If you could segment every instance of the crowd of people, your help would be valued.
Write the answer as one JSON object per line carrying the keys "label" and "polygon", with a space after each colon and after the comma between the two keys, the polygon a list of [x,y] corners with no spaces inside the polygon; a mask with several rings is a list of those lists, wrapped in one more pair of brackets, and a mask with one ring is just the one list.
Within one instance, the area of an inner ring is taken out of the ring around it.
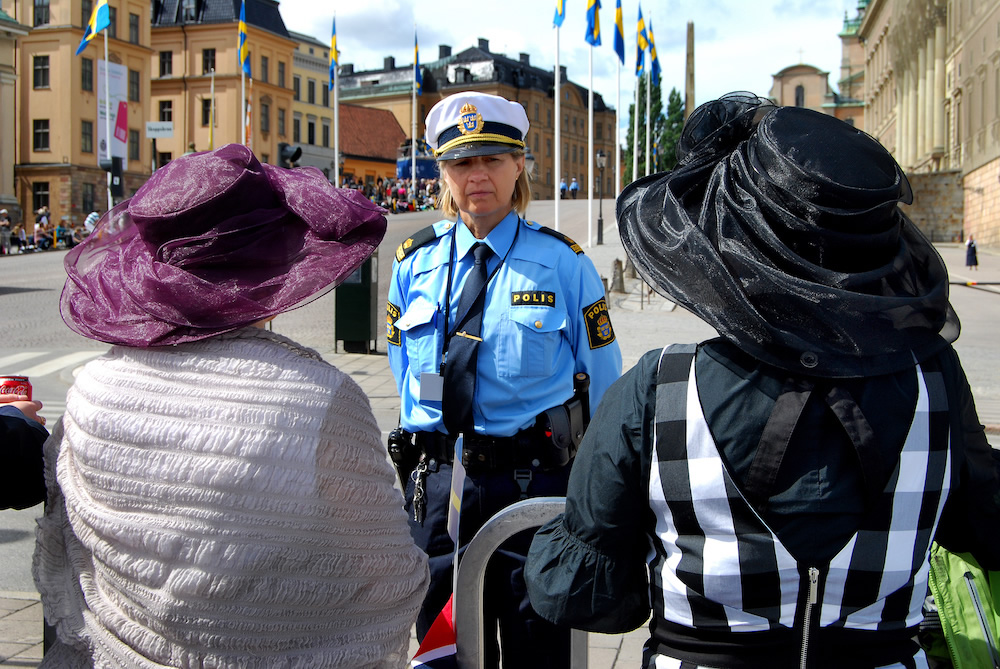
{"label": "crowd of people", "polygon": [[99,212],[92,212],[88,219],[93,221],[91,226],[81,225],[73,226],[66,215],[58,222],[53,221],[48,206],[44,206],[35,211],[33,225],[14,222],[7,209],[0,209],[0,255],[10,255],[44,251],[60,248],[72,248],[84,240],[99,216]]}
{"label": "crowd of people", "polygon": [[[40,404],[22,396],[0,396],[0,438],[7,453],[3,506],[21,507],[48,500],[39,523],[33,573],[55,639],[41,666],[405,667],[410,626],[422,641],[450,609],[455,560],[492,513],[531,496],[566,496],[566,511],[539,530],[520,533],[501,545],[485,576],[486,667],[557,669],[569,665],[569,627],[623,633],[650,620],[642,667],[860,667],[890,669],[929,666],[916,638],[928,589],[932,543],[1000,570],[1000,476],[953,343],[960,333],[942,257],[896,205],[913,201],[908,180],[889,153],[869,136],[828,115],[735,93],[698,107],[681,132],[676,169],[629,184],[617,201],[617,219],[627,255],[649,285],[712,325],[718,338],[653,349],[625,373],[604,290],[593,264],[574,240],[524,218],[531,196],[524,160],[529,122],[522,105],[497,96],[465,91],[441,99],[425,124],[442,177],[418,185],[444,215],[396,249],[386,308],[388,358],[400,398],[399,425],[384,446],[368,398],[351,378],[301,345],[265,328],[273,317],[333,290],[367,260],[386,234],[386,210],[410,199],[405,182],[335,189],[318,169],[270,167],[240,144],[183,156],[160,169],[131,197],[102,216],[86,240],[68,253],[60,313],[72,331],[114,346],[80,371],[48,439]],[[457,531],[448,515],[460,498]]]}
{"label": "crowd of people", "polygon": [[373,183],[360,183],[351,174],[343,179],[342,187],[362,191],[365,196],[374,203],[394,214],[412,211],[423,211],[437,208],[439,188],[439,179],[435,178],[418,180],[415,194],[411,179],[389,179],[380,177]]}

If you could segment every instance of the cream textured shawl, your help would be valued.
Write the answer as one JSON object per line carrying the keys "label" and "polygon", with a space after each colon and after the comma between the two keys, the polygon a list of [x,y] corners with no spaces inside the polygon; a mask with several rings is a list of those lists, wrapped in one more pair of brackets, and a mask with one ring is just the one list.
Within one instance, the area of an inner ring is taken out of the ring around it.
{"label": "cream textured shawl", "polygon": [[426,558],[410,538],[399,492],[367,397],[349,377],[291,341],[254,327],[199,342],[157,349],[116,347],[84,368],[67,396],[67,410],[45,447],[49,504],[38,529],[34,573],[48,621],[57,628],[60,643],[42,666],[86,666],[88,654],[96,667],[399,667],[407,664],[409,632],[427,586]]}

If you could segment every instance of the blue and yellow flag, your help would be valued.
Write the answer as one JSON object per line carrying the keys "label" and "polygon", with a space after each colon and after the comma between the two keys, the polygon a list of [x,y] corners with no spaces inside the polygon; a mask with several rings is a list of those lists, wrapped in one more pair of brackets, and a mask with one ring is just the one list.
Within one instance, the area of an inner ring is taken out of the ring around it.
{"label": "blue and yellow flag", "polygon": [[415,29],[414,38],[414,77],[416,92],[420,95],[422,87],[422,74],[419,61],[419,48],[416,30]]}
{"label": "blue and yellow flag", "polygon": [[333,90],[338,64],[337,39],[336,30],[336,20],[334,15],[332,26],[332,32],[330,45],[329,64],[329,79],[328,86],[329,90]]}
{"label": "blue and yellow flag", "polygon": [[659,82],[661,72],[655,45],[652,22],[651,21],[648,30],[649,45],[651,62],[651,75],[654,83]]}
{"label": "blue and yellow flag", "polygon": [[553,18],[554,27],[561,27],[565,19],[565,0],[556,0],[556,5],[554,19]]}
{"label": "blue and yellow flag", "polygon": [[245,0],[242,0],[238,27],[239,33],[239,63],[246,75],[250,77],[250,66],[247,39],[247,33],[245,15]]}
{"label": "blue and yellow flag", "polygon": [[641,76],[644,71],[644,56],[645,50],[648,46],[648,41],[645,24],[642,15],[640,3],[638,10],[637,33],[637,45],[636,68],[635,73],[637,77]]}
{"label": "blue and yellow flag", "polygon": [[600,0],[588,0],[587,15],[587,26],[586,41],[593,46],[598,46],[601,44],[599,19]]}
{"label": "blue and yellow flag", "polygon": [[78,55],[84,51],[88,43],[101,31],[109,27],[110,23],[110,13],[108,4],[108,0],[99,0],[93,10],[80,43],[74,55]]}
{"label": "blue and yellow flag", "polygon": [[623,25],[623,17],[622,13],[621,0],[616,0],[615,26],[614,45],[614,49],[619,58],[622,65],[625,63],[625,51]]}

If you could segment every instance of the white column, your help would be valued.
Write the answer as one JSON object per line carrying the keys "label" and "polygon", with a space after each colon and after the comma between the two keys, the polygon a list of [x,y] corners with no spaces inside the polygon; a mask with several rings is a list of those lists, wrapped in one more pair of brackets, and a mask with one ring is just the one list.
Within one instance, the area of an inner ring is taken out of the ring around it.
{"label": "white column", "polygon": [[909,166],[910,158],[908,136],[909,114],[910,110],[909,101],[909,87],[910,77],[907,69],[898,73],[897,116],[898,135],[897,148],[898,154],[897,159],[900,165],[905,169]]}
{"label": "white column", "polygon": [[944,152],[946,140],[945,136],[944,103],[946,96],[945,54],[946,26],[942,24],[936,27],[935,32],[934,67],[934,102],[933,125],[933,138],[932,145],[935,150]]}
{"label": "white column", "polygon": [[938,99],[935,94],[935,69],[934,65],[935,55],[935,36],[932,31],[928,36],[925,54],[926,58],[925,95],[925,125],[923,129],[924,146],[926,154],[932,154],[934,147],[933,139],[934,129],[934,111]]}
{"label": "white column", "polygon": [[916,74],[916,107],[914,135],[915,154],[913,162],[915,163],[922,160],[926,153],[924,141],[924,129],[927,125],[926,110],[926,53],[925,48],[921,47],[917,51]]}
{"label": "white column", "polygon": [[909,120],[907,136],[908,148],[908,153],[910,157],[909,164],[911,168],[916,164],[920,157],[917,141],[919,123],[918,106],[918,77],[917,73],[911,70],[908,100],[909,110],[908,112]]}

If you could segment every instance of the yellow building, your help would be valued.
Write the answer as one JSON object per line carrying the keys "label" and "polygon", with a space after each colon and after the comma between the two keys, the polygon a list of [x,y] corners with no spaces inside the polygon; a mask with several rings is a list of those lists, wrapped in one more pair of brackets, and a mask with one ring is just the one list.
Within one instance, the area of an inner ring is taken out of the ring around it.
{"label": "yellow building", "polygon": [[[239,3],[231,0],[164,0],[158,3],[152,26],[152,120],[173,123],[173,137],[156,141],[158,165],[191,150],[201,151],[231,143],[241,143],[245,125],[240,91],[245,88],[247,96],[251,95],[249,77],[242,82],[238,56],[238,35]],[[246,0],[247,41],[252,79],[252,109],[248,143],[262,162],[278,163],[279,143],[291,141],[290,115],[292,108],[291,73],[295,41],[290,38],[278,11],[278,4],[272,0]],[[214,125],[213,120],[213,86],[214,90]]]}
{"label": "yellow building", "polygon": [[15,68],[15,56],[18,41],[28,33],[27,26],[22,25],[0,10],[0,209],[7,209],[13,220],[18,221],[23,219],[22,212],[14,191],[14,174],[16,137],[15,118],[16,85],[18,73]]}
{"label": "yellow building", "polygon": [[[18,73],[15,127],[15,195],[26,213],[49,205],[54,222],[65,218],[77,225],[94,209],[105,210],[107,201],[107,173],[97,165],[103,154],[98,140],[101,133],[97,99],[104,96],[98,89],[99,69],[103,60],[104,32],[96,37],[79,57],[74,55],[92,11],[94,0],[0,0],[2,10],[16,21],[32,28],[18,43],[15,66]],[[143,183],[150,172],[151,152],[143,138],[149,103],[150,31],[149,3],[141,0],[110,0],[111,24],[107,31],[110,62],[122,67],[127,88],[127,116],[122,128],[127,148],[124,190],[127,197]]]}

